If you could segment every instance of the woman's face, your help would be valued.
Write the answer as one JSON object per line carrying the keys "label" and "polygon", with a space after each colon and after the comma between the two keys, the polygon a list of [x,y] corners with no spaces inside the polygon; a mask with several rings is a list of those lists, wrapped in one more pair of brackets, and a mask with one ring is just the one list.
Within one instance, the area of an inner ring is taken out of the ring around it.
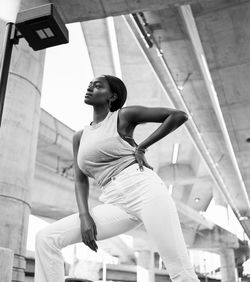
{"label": "woman's face", "polygon": [[84,102],[89,105],[96,106],[104,106],[108,105],[108,103],[109,99],[112,95],[109,84],[107,80],[104,76],[99,76],[101,77],[97,77],[92,80],[89,85],[86,92]]}

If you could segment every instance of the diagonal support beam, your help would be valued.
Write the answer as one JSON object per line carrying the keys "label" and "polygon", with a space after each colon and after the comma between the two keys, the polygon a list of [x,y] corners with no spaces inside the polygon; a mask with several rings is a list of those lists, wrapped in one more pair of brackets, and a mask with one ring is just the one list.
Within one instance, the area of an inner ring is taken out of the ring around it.
{"label": "diagonal support beam", "polygon": [[189,246],[193,249],[201,249],[211,251],[219,251],[220,249],[224,249],[231,248],[235,249],[239,248],[239,241],[237,237],[237,236],[222,228],[218,226],[216,226],[211,230],[203,230],[196,233],[196,236],[194,242],[192,246]]}
{"label": "diagonal support beam", "polygon": [[241,220],[245,214],[245,212],[249,210],[248,204],[242,194],[242,201],[241,210],[239,210],[235,203],[234,199],[229,191],[229,187],[227,187],[220,173],[217,168],[215,163],[209,152],[193,119],[179,89],[178,88],[166,61],[164,57],[163,51],[159,48],[158,43],[154,41],[156,48],[149,49],[145,46],[144,41],[135,22],[131,16],[123,16],[124,20],[135,39],[144,56],[160,84],[167,98],[172,105],[177,108],[185,110],[190,116],[189,121],[185,125],[188,133],[194,145],[204,161],[207,166],[209,172],[217,187],[223,196],[225,200],[231,207],[234,213],[244,229],[246,233],[250,237],[250,227]]}
{"label": "diagonal support beam", "polygon": [[194,51],[195,55],[204,79],[213,107],[215,113],[222,132],[229,156],[230,156],[235,171],[235,175],[238,177],[239,186],[236,188],[241,190],[243,197],[242,201],[243,199],[248,209],[246,212],[248,216],[250,213],[250,203],[246,188],[239,168],[233,148],[226,125],[219,102],[217,93],[215,89],[211,74],[208,65],[199,34],[192,12],[190,5],[180,6],[179,10],[182,16],[190,38]]}
{"label": "diagonal support beam", "polygon": [[[72,0],[68,1],[62,0],[51,0],[51,2],[56,5],[58,9],[61,13],[63,18],[66,23],[79,22],[103,18],[111,16],[115,16],[133,13],[143,11],[158,10],[176,6],[209,2],[209,3],[219,1],[217,0],[156,0],[149,0],[131,1],[121,0],[117,1],[103,0]],[[41,3],[47,3],[48,0],[40,0]],[[32,0],[31,3],[29,6],[32,6]]]}

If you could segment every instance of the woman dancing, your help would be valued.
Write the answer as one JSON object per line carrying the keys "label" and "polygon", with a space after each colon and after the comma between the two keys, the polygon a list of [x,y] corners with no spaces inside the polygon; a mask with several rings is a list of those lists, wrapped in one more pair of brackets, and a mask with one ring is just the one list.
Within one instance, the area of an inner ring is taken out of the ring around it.
{"label": "woman dancing", "polygon": [[[155,243],[173,282],[195,282],[199,281],[192,267],[188,256],[175,205],[164,184],[157,174],[152,170],[145,157],[144,153],[147,148],[173,131],[185,122],[188,118],[184,112],[167,108],[153,108],[138,106],[131,106],[122,108],[126,100],[127,92],[125,85],[119,78],[108,75],[103,75],[96,78],[89,84],[85,98],[85,103],[93,107],[93,122],[81,131],[75,133],[73,140],[73,145],[75,176],[75,191],[79,213],[64,218],[50,225],[38,233],[36,239],[35,282],[64,282],[64,269],[63,258],[60,250],[68,245],[76,243],[81,241],[94,251],[98,249],[96,241],[106,239],[128,231],[143,223],[146,230]],[[137,145],[133,138],[133,133],[136,125],[147,122],[161,123],[159,127],[147,138]],[[88,177],[95,178],[101,190],[100,200],[104,203],[91,209],[88,205],[89,185]]]}

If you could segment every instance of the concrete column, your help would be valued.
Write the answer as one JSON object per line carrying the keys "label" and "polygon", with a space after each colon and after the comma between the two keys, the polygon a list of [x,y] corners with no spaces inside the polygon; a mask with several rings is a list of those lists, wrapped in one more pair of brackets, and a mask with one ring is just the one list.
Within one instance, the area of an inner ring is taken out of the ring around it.
{"label": "concrete column", "polygon": [[[9,249],[0,247],[0,281],[11,282],[12,276],[13,257],[13,251]],[[3,258],[5,259],[2,259]]]}
{"label": "concrete column", "polygon": [[220,251],[221,269],[221,277],[222,277],[221,281],[224,282],[236,282],[237,280],[236,273],[235,258],[234,253],[234,249],[230,248],[225,249],[221,250]]}
{"label": "concrete column", "polygon": [[109,39],[109,32],[108,28],[107,19],[99,19],[97,20],[82,22],[81,25],[88,50],[91,64],[92,66],[94,77],[102,74],[106,74],[115,75],[115,71],[112,52],[112,48],[111,43]]}
{"label": "concrete column", "polygon": [[154,252],[149,250],[139,250],[141,251],[137,251],[137,282],[153,282],[155,281],[154,262]]}
{"label": "concrete column", "polygon": [[[34,52],[23,38],[18,45],[14,46],[13,51],[3,114],[2,121],[2,125],[0,129],[0,220],[1,224],[0,233],[0,246],[6,248],[12,249],[14,253],[13,272],[12,281],[24,281],[24,276],[27,232],[30,209],[30,192],[32,185],[34,172],[39,123],[41,86],[42,82],[45,51]],[[0,22],[0,34],[4,34],[5,23]],[[0,261],[6,261],[6,255],[2,253],[0,256]],[[21,7],[26,7],[29,1],[24,0]],[[33,1],[34,6],[42,1]],[[2,36],[0,44],[2,47]]]}

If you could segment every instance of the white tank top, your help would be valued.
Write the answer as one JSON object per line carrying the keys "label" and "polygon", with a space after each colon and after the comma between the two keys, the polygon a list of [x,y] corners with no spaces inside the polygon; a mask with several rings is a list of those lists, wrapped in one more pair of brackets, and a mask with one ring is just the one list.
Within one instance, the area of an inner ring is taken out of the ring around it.
{"label": "white tank top", "polygon": [[136,162],[135,156],[134,154],[135,148],[120,137],[117,128],[118,114],[119,110],[114,112],[109,112],[105,119],[101,122],[95,125],[86,126],[83,131],[80,142],[77,160],[79,167],[85,175],[95,179],[100,186],[103,186],[109,182],[110,178],[116,175],[131,164]]}

